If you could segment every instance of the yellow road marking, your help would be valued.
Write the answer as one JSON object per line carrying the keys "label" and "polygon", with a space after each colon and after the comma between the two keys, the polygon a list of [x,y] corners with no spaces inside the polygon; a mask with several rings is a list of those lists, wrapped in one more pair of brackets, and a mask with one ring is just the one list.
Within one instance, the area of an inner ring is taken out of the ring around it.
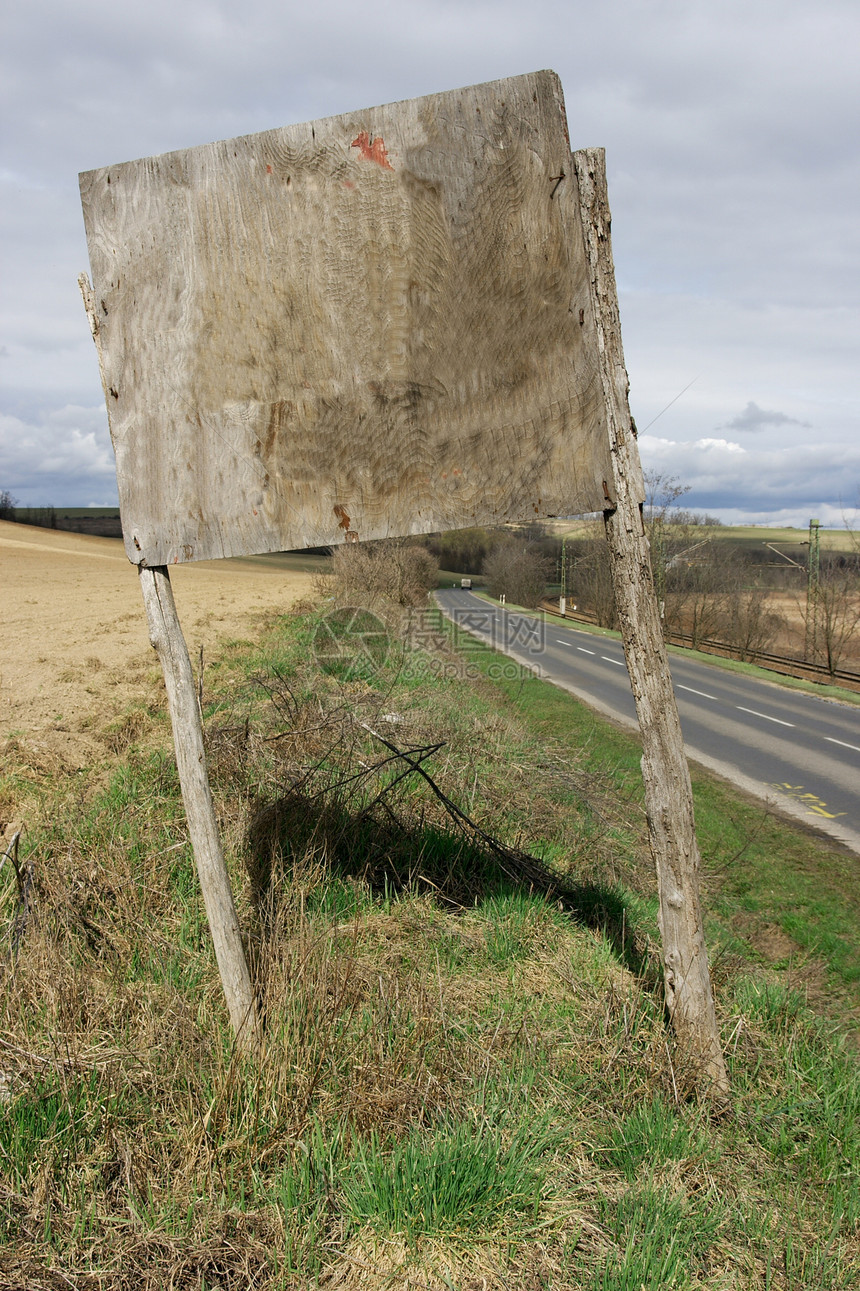
{"label": "yellow road marking", "polygon": [[804,806],[810,814],[815,814],[829,819],[833,819],[848,814],[844,812],[832,813],[827,810],[827,805],[818,795],[804,790],[804,785],[792,785],[784,781],[783,783],[771,783],[771,787],[792,798]]}

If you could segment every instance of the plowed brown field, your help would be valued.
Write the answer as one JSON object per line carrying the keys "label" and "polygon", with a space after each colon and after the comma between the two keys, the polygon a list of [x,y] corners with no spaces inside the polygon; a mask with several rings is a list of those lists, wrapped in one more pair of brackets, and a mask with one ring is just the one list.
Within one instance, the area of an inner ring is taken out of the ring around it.
{"label": "plowed brown field", "polygon": [[[0,746],[26,748],[28,762],[55,763],[59,772],[87,766],[105,755],[104,731],[145,694],[160,687],[160,668],[149,642],[136,569],[127,561],[121,541],[0,522],[0,588],[2,592],[2,646],[0,650]],[[255,636],[255,620],[312,594],[312,560],[304,561],[308,571],[285,569],[279,561],[258,558],[179,565],[170,572],[176,600],[191,657],[196,660],[200,646],[211,659],[220,638]]]}

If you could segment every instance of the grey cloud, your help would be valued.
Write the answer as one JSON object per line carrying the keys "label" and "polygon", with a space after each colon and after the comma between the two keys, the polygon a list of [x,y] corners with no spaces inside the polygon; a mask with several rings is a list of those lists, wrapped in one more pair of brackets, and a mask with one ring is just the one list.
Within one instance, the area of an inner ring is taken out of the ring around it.
{"label": "grey cloud", "polygon": [[85,407],[69,405],[28,421],[8,414],[0,414],[0,487],[9,490],[22,505],[47,505],[55,503],[70,505],[114,505],[117,499],[114,459],[110,444],[105,406]]}
{"label": "grey cloud", "polygon": [[811,423],[790,416],[779,411],[762,409],[753,401],[749,401],[743,411],[721,427],[727,429],[752,432],[775,426],[793,425],[805,428],[811,428]]}
{"label": "grey cloud", "polygon": [[860,482],[860,446],[835,443],[802,443],[781,448],[745,449],[731,441],[709,438],[693,441],[679,441],[648,435],[639,439],[644,468],[665,471],[678,476],[690,489],[684,503],[692,509],[719,511],[730,507],[765,513],[792,507],[814,514],[825,505],[838,508],[856,493]]}

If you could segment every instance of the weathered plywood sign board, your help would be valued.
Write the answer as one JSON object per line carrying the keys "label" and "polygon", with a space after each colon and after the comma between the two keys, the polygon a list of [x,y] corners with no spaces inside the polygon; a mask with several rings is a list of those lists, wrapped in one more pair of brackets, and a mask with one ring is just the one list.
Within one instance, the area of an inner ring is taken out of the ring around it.
{"label": "weathered plywood sign board", "polygon": [[94,170],[80,176],[104,386],[116,459],[126,548],[134,563],[150,565],[407,534],[604,509],[613,479],[581,214],[560,83],[554,73],[542,72]]}

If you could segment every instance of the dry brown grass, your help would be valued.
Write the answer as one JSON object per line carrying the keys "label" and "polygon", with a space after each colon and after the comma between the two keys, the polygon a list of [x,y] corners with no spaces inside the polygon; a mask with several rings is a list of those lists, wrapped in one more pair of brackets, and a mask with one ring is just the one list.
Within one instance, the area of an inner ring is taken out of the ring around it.
{"label": "dry brown grass", "polygon": [[[500,701],[490,683],[413,678],[343,683],[311,666],[306,619],[274,624],[262,659],[237,644],[210,658],[205,692],[211,777],[266,1020],[267,1051],[261,1065],[239,1063],[233,1053],[162,720],[142,706],[102,735],[116,744],[114,773],[100,785],[52,763],[29,768],[23,747],[5,791],[27,814],[23,859],[33,867],[35,891],[16,950],[10,933],[21,913],[8,865],[0,873],[5,952],[0,1010],[0,1172],[0,1288],[305,1288],[458,1287],[458,1291],[623,1288],[625,1249],[640,1250],[650,1229],[683,1214],[686,1286],[801,1286],[787,1244],[798,1241],[827,1286],[860,1268],[849,1178],[827,1174],[815,1152],[857,1152],[840,1106],[853,1107],[849,1070],[811,1016],[786,998],[779,972],[750,980],[750,965],[724,958],[715,976],[735,1084],[735,1105],[721,1122],[684,1099],[684,1072],[677,1067],[654,983],[649,875],[637,799],[594,736],[574,755]],[[509,1146],[521,1132],[552,1132],[539,1161],[533,1213],[514,1198],[491,1225],[405,1235],[355,1216],[347,1190],[358,1146],[381,1143],[381,1170],[396,1144],[437,1142],[451,1123],[492,1130]],[[660,1105],[690,1140],[681,1156],[660,1150],[630,1173],[614,1139],[638,1114]],[[402,750],[441,746],[426,764],[440,790],[508,850],[494,854],[478,832],[456,826],[441,799],[413,775],[393,784],[403,764],[366,728],[387,732]],[[532,882],[540,867],[506,875],[498,856],[516,861],[518,847],[565,878],[545,896]],[[771,1248],[786,1264],[767,1272]],[[789,1125],[785,1156],[773,1145]]]}

